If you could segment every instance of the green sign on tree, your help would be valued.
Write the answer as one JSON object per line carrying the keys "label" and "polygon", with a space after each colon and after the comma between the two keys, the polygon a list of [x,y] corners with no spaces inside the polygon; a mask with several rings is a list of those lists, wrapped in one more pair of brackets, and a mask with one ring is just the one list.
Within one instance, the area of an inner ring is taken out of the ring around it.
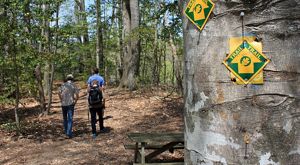
{"label": "green sign on tree", "polygon": [[200,31],[204,28],[206,21],[207,23],[208,18],[214,7],[214,3],[209,0],[190,0],[185,11],[184,12],[185,14],[189,19],[191,21],[200,29]]}
{"label": "green sign on tree", "polygon": [[270,60],[262,53],[255,49],[251,44],[246,41],[245,41],[239,45],[223,62],[224,65],[237,77],[245,84],[247,84],[253,80],[264,67],[268,64]]}

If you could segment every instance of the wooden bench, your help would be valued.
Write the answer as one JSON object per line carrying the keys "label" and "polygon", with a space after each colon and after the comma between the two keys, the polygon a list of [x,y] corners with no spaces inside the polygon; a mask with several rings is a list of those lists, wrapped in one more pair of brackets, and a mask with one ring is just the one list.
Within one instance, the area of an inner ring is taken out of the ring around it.
{"label": "wooden bench", "polygon": [[[168,151],[172,152],[176,149],[184,149],[184,134],[182,133],[128,133],[128,138],[132,140],[135,144],[126,144],[124,145],[125,149],[131,149],[135,150],[134,159],[134,165],[145,165],[149,164],[154,165],[181,165],[184,163],[182,162],[158,163],[145,163],[147,162],[156,156],[166,151]],[[145,150],[153,150],[153,151],[146,155]]]}

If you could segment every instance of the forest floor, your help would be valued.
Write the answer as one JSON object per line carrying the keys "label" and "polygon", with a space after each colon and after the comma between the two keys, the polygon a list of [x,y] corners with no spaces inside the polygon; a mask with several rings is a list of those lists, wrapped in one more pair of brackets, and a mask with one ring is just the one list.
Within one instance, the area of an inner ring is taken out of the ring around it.
{"label": "forest floor", "polygon": [[[0,164],[10,165],[11,164],[26,164],[42,165],[88,164],[113,165],[125,165],[132,164],[134,153],[132,150],[126,150],[123,145],[131,142],[126,133],[133,132],[179,132],[183,131],[183,102],[181,97],[165,90],[148,88],[147,90],[138,90],[133,92],[125,91],[120,91],[114,87],[106,90],[107,101],[104,116],[104,125],[109,131],[106,133],[99,134],[96,139],[92,139],[90,122],[88,118],[86,89],[81,85],[83,87],[80,91],[80,98],[75,108],[73,131],[74,137],[70,139],[65,138],[63,132],[61,107],[57,95],[57,88],[55,93],[50,115],[44,116],[39,116],[37,105],[32,103],[30,99],[26,101],[26,105],[21,106],[19,113],[21,118],[22,127],[21,134],[17,134],[9,129],[14,127],[7,123],[14,122],[14,110],[11,108],[1,108],[0,113]],[[175,160],[183,158],[183,151],[176,151],[173,153],[166,152],[157,157],[155,161],[160,162],[168,160]]]}

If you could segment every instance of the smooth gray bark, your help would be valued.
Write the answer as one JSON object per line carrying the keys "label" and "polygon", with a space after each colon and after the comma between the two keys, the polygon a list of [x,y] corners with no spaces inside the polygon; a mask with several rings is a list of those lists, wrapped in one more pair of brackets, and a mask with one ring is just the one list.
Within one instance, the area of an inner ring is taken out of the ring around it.
{"label": "smooth gray bark", "polygon": [[124,63],[123,70],[120,85],[120,87],[125,87],[131,89],[129,90],[134,90],[136,87],[136,78],[139,65],[140,46],[139,48],[139,46],[140,42],[138,34],[139,20],[139,5],[138,0],[123,0],[123,8],[122,12],[123,18],[122,16],[123,24],[123,39],[124,43],[123,47],[124,59],[123,57]]}
{"label": "smooth gray bark", "polygon": [[[192,165],[238,164],[249,165],[257,164],[264,165],[289,165],[300,164],[300,134],[299,130],[300,98],[300,6],[299,0],[279,0],[255,1],[237,0],[235,1],[214,1],[216,5],[211,17],[201,33],[184,15],[183,19],[184,45],[184,87],[185,109],[185,164]],[[241,10],[245,12],[244,22],[245,26],[245,32],[255,34],[263,44],[263,52],[271,61],[264,70],[264,85],[235,85],[230,80],[229,71],[221,64],[229,50],[228,38],[233,37],[240,37],[242,31],[240,14]],[[189,0],[182,0],[180,5],[184,10]],[[250,140],[246,149],[246,140]]]}

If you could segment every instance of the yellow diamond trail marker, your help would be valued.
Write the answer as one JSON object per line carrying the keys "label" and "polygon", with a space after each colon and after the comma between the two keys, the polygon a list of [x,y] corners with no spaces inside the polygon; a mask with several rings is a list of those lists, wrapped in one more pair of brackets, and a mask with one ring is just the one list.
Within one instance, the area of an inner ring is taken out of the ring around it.
{"label": "yellow diamond trail marker", "polygon": [[[257,51],[262,52],[262,42],[258,42],[254,40],[256,40],[256,37],[254,36],[247,36],[243,37],[232,37],[229,39],[230,53],[230,54],[234,52],[237,47],[244,41],[242,40],[247,40]],[[263,84],[263,71],[261,71],[248,83],[251,84]],[[235,80],[234,83],[239,85],[243,85],[244,83],[231,72],[230,73],[230,78]]]}
{"label": "yellow diamond trail marker", "polygon": [[262,53],[257,50],[246,40],[240,44],[223,62],[224,65],[240,80],[245,84],[247,84],[251,82],[262,70],[269,62],[270,60]]}
{"label": "yellow diamond trail marker", "polygon": [[212,1],[208,0],[190,0],[184,12],[185,14],[193,24],[195,24],[200,30],[201,31],[204,27],[214,7],[214,3]]}

